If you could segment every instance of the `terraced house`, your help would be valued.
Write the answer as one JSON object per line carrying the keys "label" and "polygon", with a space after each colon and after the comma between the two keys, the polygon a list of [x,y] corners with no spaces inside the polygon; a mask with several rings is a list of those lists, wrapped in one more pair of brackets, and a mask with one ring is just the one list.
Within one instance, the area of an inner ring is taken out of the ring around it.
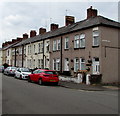
{"label": "terraced house", "polygon": [[[118,77],[119,73],[118,68],[118,54],[120,54],[120,47],[118,44],[119,35],[120,29],[120,23],[114,21],[99,15],[97,10],[91,7],[87,9],[87,14],[86,19],[78,22],[75,22],[75,18],[72,16],[65,16],[65,26],[61,27],[60,28],[58,24],[54,24],[54,23],[50,25],[50,31],[48,32],[47,33],[45,28],[40,28],[39,33],[37,36],[36,31],[32,30],[30,33],[30,37],[24,40],[13,46],[12,45],[12,49],[15,53],[13,57],[13,61],[15,66],[33,68],[48,68],[52,70],[55,70],[65,75],[70,75],[75,77],[78,71],[87,71],[86,73],[97,77],[102,76],[102,82],[104,83],[108,83],[119,82]],[[17,53],[18,49],[21,51]],[[83,80],[85,81],[85,77]]]}

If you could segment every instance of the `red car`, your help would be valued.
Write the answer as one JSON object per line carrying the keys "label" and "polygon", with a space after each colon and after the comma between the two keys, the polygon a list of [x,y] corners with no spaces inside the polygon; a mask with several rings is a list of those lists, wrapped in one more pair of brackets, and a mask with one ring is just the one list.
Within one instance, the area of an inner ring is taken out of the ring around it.
{"label": "red car", "polygon": [[52,70],[51,70],[38,69],[33,72],[33,73],[28,76],[28,82],[35,81],[33,82],[38,82],[41,86],[44,82],[48,82],[53,83],[57,85],[58,85],[59,80],[57,72]]}

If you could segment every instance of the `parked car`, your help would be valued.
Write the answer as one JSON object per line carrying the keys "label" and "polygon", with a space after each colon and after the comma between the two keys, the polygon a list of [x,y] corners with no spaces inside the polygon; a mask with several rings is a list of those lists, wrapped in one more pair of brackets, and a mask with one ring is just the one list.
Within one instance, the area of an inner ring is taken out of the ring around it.
{"label": "parked car", "polygon": [[31,73],[28,77],[28,82],[35,81],[33,82],[37,82],[41,85],[46,82],[53,83],[57,85],[58,85],[59,79],[57,72],[53,70],[46,70],[42,69],[38,69],[34,71],[33,70],[32,75]]}
{"label": "parked car", "polygon": [[32,73],[28,68],[17,68],[17,70],[15,72],[15,78],[23,79],[27,79],[28,75]]}
{"label": "parked car", "polygon": [[15,67],[8,67],[4,70],[4,74],[9,75],[15,75],[15,72],[17,68]]}
{"label": "parked car", "polygon": [[4,66],[0,66],[0,72],[2,72],[3,74],[4,70]]}

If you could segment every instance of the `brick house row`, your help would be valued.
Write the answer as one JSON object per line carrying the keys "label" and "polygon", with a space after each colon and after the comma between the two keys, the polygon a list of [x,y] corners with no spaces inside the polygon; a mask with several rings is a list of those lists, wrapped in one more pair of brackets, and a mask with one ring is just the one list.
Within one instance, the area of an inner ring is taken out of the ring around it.
{"label": "brick house row", "polygon": [[36,68],[48,68],[52,70],[55,70],[63,74],[75,76],[76,72],[79,70],[85,70],[87,69],[89,74],[96,75],[101,75],[102,73],[102,82],[104,83],[108,83],[119,82],[118,77],[119,73],[118,68],[118,55],[120,52],[118,44],[119,35],[120,27],[120,23],[114,21],[109,19],[102,16],[98,16],[97,10],[91,7],[87,9],[87,18],[84,20],[77,22],[75,22],[75,20],[73,16],[66,16],[65,19],[65,26],[59,28],[59,24],[51,24],[50,27],[50,31],[48,32],[47,33],[45,28],[41,28],[40,27],[39,32],[38,36],[36,32],[37,31],[33,30],[30,32],[30,36],[29,38],[27,34],[23,34],[23,38],[22,41],[16,44],[12,44],[11,51],[11,59],[12,64],[10,65],[21,67]]}

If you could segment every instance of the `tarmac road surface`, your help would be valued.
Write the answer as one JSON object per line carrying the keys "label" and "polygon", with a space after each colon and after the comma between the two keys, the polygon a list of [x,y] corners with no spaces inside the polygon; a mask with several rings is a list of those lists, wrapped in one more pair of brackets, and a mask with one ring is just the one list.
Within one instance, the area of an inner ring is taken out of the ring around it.
{"label": "tarmac road surface", "polygon": [[44,85],[42,86],[35,83],[28,83],[27,81],[16,79],[14,79],[14,77],[7,76],[0,74],[0,79],[2,76],[2,91],[3,89],[2,96],[2,114],[118,114],[118,95],[117,91],[85,91],[72,89],[66,88],[59,86],[54,86]]}

